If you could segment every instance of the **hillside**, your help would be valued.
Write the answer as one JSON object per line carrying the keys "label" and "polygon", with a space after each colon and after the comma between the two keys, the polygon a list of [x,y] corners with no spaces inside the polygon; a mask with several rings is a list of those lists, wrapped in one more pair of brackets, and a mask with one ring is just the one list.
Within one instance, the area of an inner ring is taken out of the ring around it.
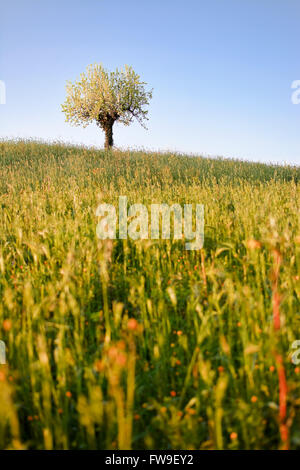
{"label": "hillside", "polygon": [[[0,448],[193,449],[255,449],[300,448],[299,366],[292,362],[293,342],[300,339],[300,231],[299,218],[300,196],[300,168],[149,152],[109,152],[58,144],[1,141],[0,147],[0,339],[6,343],[7,364],[0,367]],[[96,207],[103,202],[118,206],[119,195],[126,195],[129,203],[203,204],[205,209],[205,241],[203,250],[187,251],[179,240],[128,240],[100,241],[96,235]]]}

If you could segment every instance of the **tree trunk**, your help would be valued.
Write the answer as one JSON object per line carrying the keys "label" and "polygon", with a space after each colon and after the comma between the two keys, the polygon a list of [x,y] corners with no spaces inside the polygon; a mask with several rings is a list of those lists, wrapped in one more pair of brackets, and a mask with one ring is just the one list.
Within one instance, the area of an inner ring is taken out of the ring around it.
{"label": "tree trunk", "polygon": [[114,121],[112,120],[108,122],[107,122],[104,129],[105,133],[105,149],[111,149],[111,148],[113,145],[113,127]]}

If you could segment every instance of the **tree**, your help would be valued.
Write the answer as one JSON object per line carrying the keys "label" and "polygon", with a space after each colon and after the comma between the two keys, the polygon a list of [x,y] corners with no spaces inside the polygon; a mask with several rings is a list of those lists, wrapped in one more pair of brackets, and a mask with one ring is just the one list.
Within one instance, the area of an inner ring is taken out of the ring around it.
{"label": "tree", "polygon": [[113,126],[116,121],[128,126],[135,119],[144,127],[148,112],[145,108],[152,97],[152,91],[146,91],[145,88],[146,83],[141,81],[139,77],[130,66],[125,66],[122,70],[117,69],[113,72],[106,71],[101,64],[87,66],[87,72],[80,75],[80,80],[73,83],[69,81],[66,86],[67,96],[62,108],[66,117],[66,121],[71,123],[72,125],[85,127],[95,120],[97,124],[105,133],[105,148],[110,149],[113,145]]}

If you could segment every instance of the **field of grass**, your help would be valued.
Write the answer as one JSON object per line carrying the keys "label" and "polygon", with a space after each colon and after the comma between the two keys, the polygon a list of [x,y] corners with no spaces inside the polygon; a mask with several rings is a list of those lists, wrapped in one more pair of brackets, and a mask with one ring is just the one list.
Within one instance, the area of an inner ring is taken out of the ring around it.
{"label": "field of grass", "polygon": [[[138,152],[109,152],[52,144],[1,141],[0,147],[0,338],[7,346],[7,365],[0,365],[0,448],[45,449],[259,449],[300,448],[300,367],[291,362],[292,343],[300,338],[300,168],[272,166],[230,160],[194,158],[179,155]],[[100,241],[96,235],[96,209],[101,201],[118,205],[118,195],[127,195],[129,203],[199,203],[205,205],[205,244],[201,251],[186,251],[182,242],[171,240],[129,240]]]}

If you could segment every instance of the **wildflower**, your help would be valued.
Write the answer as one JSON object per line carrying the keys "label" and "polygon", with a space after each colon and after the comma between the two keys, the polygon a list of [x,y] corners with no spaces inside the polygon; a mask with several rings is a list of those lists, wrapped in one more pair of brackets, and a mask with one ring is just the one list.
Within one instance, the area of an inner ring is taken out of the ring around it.
{"label": "wildflower", "polygon": [[181,365],[181,362],[178,358],[176,361],[176,365]]}
{"label": "wildflower", "polygon": [[166,407],[161,407],[160,412],[164,414],[165,412],[166,414],[167,408]]}
{"label": "wildflower", "polygon": [[287,443],[289,435],[288,426],[284,423],[283,422],[280,426],[280,432],[281,438],[283,442],[283,443]]}
{"label": "wildflower", "polygon": [[300,373],[300,367],[295,367],[294,371],[297,375],[298,374]]}
{"label": "wildflower", "polygon": [[140,415],[139,414],[135,414],[134,417],[135,420],[139,420],[140,419]]}
{"label": "wildflower", "polygon": [[62,414],[63,413],[63,409],[61,408],[59,408],[58,411],[59,414]]}
{"label": "wildflower", "polygon": [[253,395],[251,398],[251,402],[254,403],[256,403],[258,399],[257,396]]}
{"label": "wildflower", "polygon": [[29,421],[33,421],[33,417],[32,416],[28,416],[27,419]]}
{"label": "wildflower", "polygon": [[12,327],[12,321],[9,319],[5,319],[3,322],[3,329],[8,332]]}
{"label": "wildflower", "polygon": [[230,439],[233,440],[237,439],[238,435],[236,432],[232,432],[230,435]]}
{"label": "wildflower", "polygon": [[241,327],[242,323],[241,325],[241,322],[237,322],[237,326],[240,327]]}
{"label": "wildflower", "polygon": [[132,318],[128,320],[127,327],[129,330],[133,330],[132,331],[137,329],[138,327],[138,322],[133,318]]}
{"label": "wildflower", "polygon": [[183,334],[181,330],[178,330],[177,333],[178,336],[181,336]]}
{"label": "wildflower", "polygon": [[124,352],[119,352],[116,358],[116,362],[120,367],[124,367],[126,364],[127,358],[126,354],[122,353]]}
{"label": "wildflower", "polygon": [[69,398],[71,398],[72,397],[72,393],[69,391],[66,392],[66,397]]}
{"label": "wildflower", "polygon": [[171,396],[174,397],[176,396],[176,391],[172,390],[170,393]]}
{"label": "wildflower", "polygon": [[270,372],[274,372],[275,368],[273,365],[269,367]]}
{"label": "wildflower", "polygon": [[182,417],[183,413],[182,411],[178,411],[177,414],[179,417]]}
{"label": "wildflower", "polygon": [[102,372],[104,369],[104,364],[102,360],[97,360],[94,364],[94,369],[98,372]]}
{"label": "wildflower", "polygon": [[260,242],[254,239],[248,239],[246,243],[248,248],[251,250],[256,249],[260,249],[262,245],[261,244]]}
{"label": "wildflower", "polygon": [[108,350],[108,356],[110,359],[114,359],[116,358],[118,353],[118,349],[114,346],[111,346]]}
{"label": "wildflower", "polygon": [[218,370],[220,373],[224,372],[224,367],[223,366],[219,366],[218,369]]}
{"label": "wildflower", "polygon": [[280,329],[280,309],[279,311],[280,303],[281,299],[279,294],[276,290],[273,295],[272,304],[273,302],[273,315],[274,327],[276,330]]}
{"label": "wildflower", "polygon": [[274,258],[274,260],[276,264],[280,264],[282,259],[281,253],[277,250],[273,250],[273,253],[272,251]]}

